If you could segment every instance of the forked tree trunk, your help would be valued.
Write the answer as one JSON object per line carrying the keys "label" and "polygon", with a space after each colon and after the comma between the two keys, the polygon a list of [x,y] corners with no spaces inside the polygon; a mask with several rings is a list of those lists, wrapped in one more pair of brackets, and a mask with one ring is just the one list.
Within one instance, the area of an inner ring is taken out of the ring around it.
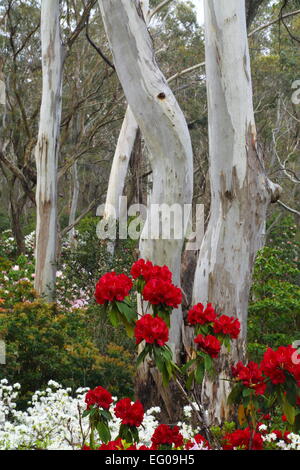
{"label": "forked tree trunk", "polygon": [[[117,72],[129,105],[141,130],[148,150],[153,173],[153,189],[150,204],[165,204],[170,207],[176,203],[182,210],[184,204],[191,203],[192,195],[193,163],[191,142],[185,118],[176,100],[155,60],[152,42],[146,25],[139,1],[115,0],[99,0],[105,27],[112,51]],[[174,283],[180,284],[180,268],[183,234],[177,239],[146,239],[144,229],[140,243],[140,256],[159,264],[167,264],[174,273]],[[138,371],[138,393],[145,405],[157,402],[162,393],[168,406],[169,415],[173,414],[171,409],[176,406],[176,400],[163,390],[154,370],[146,366]],[[181,347],[182,313],[180,309],[171,315],[170,343],[175,359],[179,358]],[[159,219],[162,224],[162,216],[158,217],[149,210],[145,227],[153,227]],[[175,221],[183,225],[180,214]],[[175,229],[173,224],[171,231]],[[157,381],[155,386],[153,380]]]}
{"label": "forked tree trunk", "polygon": [[[251,275],[257,250],[262,247],[267,207],[271,201],[275,201],[279,194],[279,188],[272,184],[266,176],[257,143],[253,108],[251,74],[245,15],[245,2],[238,0],[205,0],[206,58],[210,158],[211,204],[211,216],[201,248],[194,280],[194,302],[212,302],[219,312],[239,318],[242,328],[241,335],[236,347],[233,347],[230,354],[223,352],[219,364],[220,370],[229,370],[229,364],[245,357],[246,347],[248,300],[251,281]],[[203,403],[208,408],[210,421],[219,422],[229,417],[226,402],[229,390],[226,372],[212,382],[206,379],[202,392]]]}
{"label": "forked tree trunk", "polygon": [[59,133],[61,117],[61,101],[63,58],[63,52],[60,35],[60,25],[59,0],[42,0],[41,7],[41,34],[42,56],[43,85],[38,140],[36,148],[37,182],[36,194],[37,212],[36,245],[36,259],[35,288],[37,292],[48,300],[54,300],[56,273],[57,221],[57,173],[59,142]]}
{"label": "forked tree trunk", "polygon": [[[120,218],[119,209],[119,201],[123,194],[130,159],[133,151],[139,128],[136,120],[129,106],[128,105],[122,125],[117,144],[114,155],[109,179],[103,218],[109,224],[110,218],[116,221]],[[140,5],[144,16],[144,20],[148,23],[149,13],[149,0],[141,0]],[[107,250],[111,257],[114,257],[115,247],[115,240],[109,240],[107,246]]]}

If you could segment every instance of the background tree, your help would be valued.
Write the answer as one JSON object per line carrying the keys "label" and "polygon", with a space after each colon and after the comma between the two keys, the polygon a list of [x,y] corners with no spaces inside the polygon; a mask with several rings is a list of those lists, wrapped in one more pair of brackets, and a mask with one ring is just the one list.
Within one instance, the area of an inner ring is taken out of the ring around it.
{"label": "background tree", "polygon": [[[248,301],[251,282],[251,276],[256,253],[262,247],[268,203],[277,201],[280,194],[279,189],[269,181],[265,172],[263,160],[258,148],[253,105],[251,73],[246,24],[245,5],[234,0],[218,2],[207,0],[205,4],[206,60],[210,161],[211,207],[210,219],[200,251],[194,285],[194,302],[212,302],[220,312],[238,317],[241,323],[241,335],[236,347],[228,354],[224,350],[221,369],[226,371],[226,362],[234,362],[245,357],[246,347]],[[209,408],[210,418],[221,421],[227,418],[226,400],[228,395],[228,383],[225,377],[219,377],[214,384],[207,378],[203,391],[203,404]]]}

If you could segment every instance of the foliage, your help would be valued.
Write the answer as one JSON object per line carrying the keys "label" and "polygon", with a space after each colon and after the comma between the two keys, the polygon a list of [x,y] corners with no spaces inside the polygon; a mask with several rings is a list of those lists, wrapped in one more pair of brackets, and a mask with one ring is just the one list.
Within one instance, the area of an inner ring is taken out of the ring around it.
{"label": "foliage", "polygon": [[300,339],[300,271],[299,244],[296,240],[296,227],[290,218],[286,218],[281,223],[279,228],[275,228],[268,242],[269,246],[264,247],[260,252],[257,258],[254,272],[251,299],[249,307],[248,334],[248,349],[251,359],[256,360],[260,359],[267,346],[275,348],[283,344],[290,344]]}
{"label": "foliage", "polygon": [[58,301],[57,305],[49,305],[37,299],[33,286],[34,272],[34,262],[31,254],[14,257],[11,253],[12,242],[8,237],[0,243],[0,249],[3,256],[0,260],[0,335],[6,340],[7,354],[7,365],[0,368],[0,377],[22,381],[23,388],[22,405],[36,387],[44,388],[49,379],[59,380],[64,386],[94,385],[101,383],[120,396],[124,394],[131,396],[133,392],[132,342],[127,339],[121,327],[116,332],[99,313],[99,308],[92,303],[87,309],[88,293],[82,292],[79,285],[74,286],[74,279],[69,279],[62,273],[58,280],[58,288],[62,301]]}

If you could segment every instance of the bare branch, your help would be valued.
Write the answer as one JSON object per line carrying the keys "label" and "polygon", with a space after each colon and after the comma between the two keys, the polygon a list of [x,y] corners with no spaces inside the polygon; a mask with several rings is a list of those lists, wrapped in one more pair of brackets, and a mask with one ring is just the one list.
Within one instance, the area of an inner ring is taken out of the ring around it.
{"label": "bare branch", "polygon": [[88,41],[91,45],[97,52],[104,61],[115,71],[115,67],[114,65],[107,57],[102,51],[94,42],[90,37],[89,34],[89,14],[86,20],[86,37]]}
{"label": "bare branch", "polygon": [[68,40],[66,46],[67,44],[68,49],[70,49],[80,33],[83,29],[85,27],[86,23],[88,20],[90,13],[91,10],[96,3],[97,0],[89,0],[91,1],[87,4],[75,29]]}
{"label": "bare branch", "polygon": [[63,237],[71,230],[88,214],[96,205],[96,200],[93,200],[85,210],[78,216],[74,222],[62,230],[61,235],[61,237]]}
{"label": "bare branch", "polygon": [[193,66],[183,70],[182,71],[175,74],[169,78],[168,78],[167,82],[169,83],[174,80],[188,73],[198,69],[205,66],[205,62],[203,62],[198,64],[197,64]]}
{"label": "bare branch", "polygon": [[163,8],[173,1],[174,0],[164,0],[155,8],[150,12],[149,17],[149,21]]}
{"label": "bare branch", "polygon": [[281,21],[286,18],[300,14],[300,10],[295,10],[297,11],[290,12],[286,14],[282,15],[268,23],[261,26],[252,31],[248,34],[248,37],[251,37],[258,32],[271,26],[272,25],[277,23]]}
{"label": "bare branch", "polygon": [[300,212],[290,207],[285,204],[280,200],[278,200],[277,203],[282,207],[293,214],[298,216],[299,218],[300,216]]}

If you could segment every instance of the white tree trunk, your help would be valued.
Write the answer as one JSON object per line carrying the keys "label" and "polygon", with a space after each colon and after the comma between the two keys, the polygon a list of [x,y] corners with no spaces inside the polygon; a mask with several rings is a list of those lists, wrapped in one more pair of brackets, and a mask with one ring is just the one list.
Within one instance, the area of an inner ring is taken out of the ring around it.
{"label": "white tree trunk", "polygon": [[35,288],[39,294],[50,300],[54,299],[56,272],[57,221],[57,173],[59,142],[59,135],[61,116],[62,73],[63,69],[63,52],[60,35],[60,23],[59,0],[41,0],[41,36],[43,85],[38,140],[36,148],[37,182],[36,195],[37,211]]}
{"label": "white tree trunk", "polygon": [[[278,189],[267,179],[257,146],[252,97],[251,73],[245,14],[245,2],[238,0],[205,0],[206,60],[209,131],[211,198],[211,214],[209,224],[200,251],[194,284],[194,302],[212,302],[220,313],[238,317],[242,327],[241,338],[229,356],[223,353],[220,362],[220,370],[231,362],[244,357],[247,328],[247,311],[252,269],[257,251],[262,245],[267,207],[272,199],[278,197]],[[209,406],[210,420],[218,422],[227,418],[228,409],[225,403],[229,389],[228,382],[223,380],[227,376],[223,374],[213,383],[206,379],[202,392],[203,403]]]}
{"label": "white tree trunk", "polygon": [[[156,64],[152,43],[138,0],[129,1],[125,0],[99,0],[100,6],[105,27],[112,51],[117,72],[129,105],[141,130],[148,150],[153,173],[153,188],[151,200],[151,204],[166,204],[170,207],[174,204],[178,204],[181,209],[186,204],[191,203],[192,197],[193,171],[193,163],[191,141],[185,118],[166,80]],[[159,264],[167,264],[173,272],[175,284],[180,284],[180,272],[181,256],[184,234],[177,239],[146,239],[144,229],[140,243],[140,256]],[[171,320],[170,342],[175,358],[178,358],[181,346],[182,312],[178,310],[172,314]],[[149,209],[146,223],[146,227],[153,227],[157,222],[157,217]],[[144,377],[139,377],[146,387],[149,373],[146,369]],[[176,218],[175,223],[180,222],[182,227],[181,216]],[[175,230],[173,225],[170,230]]]}
{"label": "white tree trunk", "polygon": [[[128,105],[124,120],[122,125],[115,152],[111,169],[107,192],[103,218],[108,222],[111,219],[118,220],[120,215],[119,212],[119,203],[124,191],[126,177],[128,171],[128,167],[131,156],[139,127],[133,114],[129,106]],[[108,241],[107,249],[111,256],[114,256],[115,243],[114,239]]]}
{"label": "white tree trunk", "polygon": [[[128,105],[122,125],[117,144],[113,159],[108,186],[104,211],[103,218],[108,224],[110,219],[119,219],[119,203],[124,191],[125,183],[130,160],[133,150],[139,127],[133,114],[129,106]],[[140,3],[143,13],[145,22],[148,24],[150,14],[149,5],[149,0],[141,0]],[[113,257],[115,249],[115,241],[109,240],[107,246],[107,252]]]}

